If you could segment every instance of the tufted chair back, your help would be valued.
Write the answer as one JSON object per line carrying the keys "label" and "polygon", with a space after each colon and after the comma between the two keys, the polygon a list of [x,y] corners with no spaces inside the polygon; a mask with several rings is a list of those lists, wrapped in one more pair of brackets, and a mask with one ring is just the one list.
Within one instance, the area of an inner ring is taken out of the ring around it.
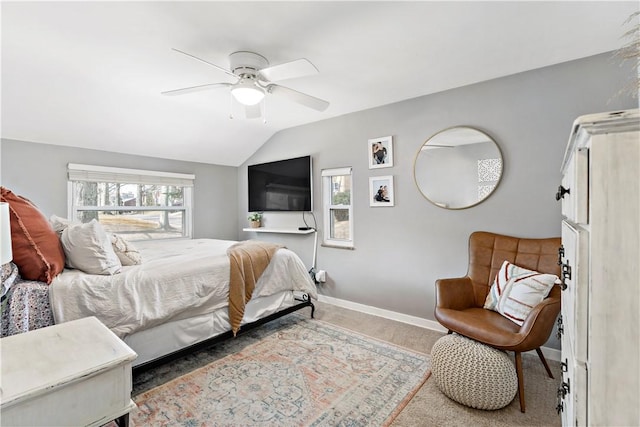
{"label": "tufted chair back", "polygon": [[[497,273],[505,260],[524,268],[544,273],[554,274],[560,278],[560,267],[558,263],[558,249],[561,243],[559,238],[530,239],[513,237],[487,232],[480,231],[472,233],[469,239],[469,263],[467,275],[472,281],[476,307],[483,307],[487,295]],[[554,288],[553,294],[559,293],[559,289]]]}

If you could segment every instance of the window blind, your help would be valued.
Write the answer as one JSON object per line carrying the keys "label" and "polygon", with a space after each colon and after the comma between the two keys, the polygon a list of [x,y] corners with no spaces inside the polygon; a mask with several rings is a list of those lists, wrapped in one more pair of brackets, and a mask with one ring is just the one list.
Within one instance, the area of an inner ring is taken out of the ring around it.
{"label": "window blind", "polygon": [[349,167],[344,167],[342,168],[323,169],[321,172],[321,176],[325,177],[326,176],[350,175],[353,168]]}
{"label": "window blind", "polygon": [[190,174],[144,170],[120,168],[68,163],[68,181],[75,181],[103,182],[116,183],[138,184],[155,185],[166,185],[188,187],[193,187],[196,175]]}

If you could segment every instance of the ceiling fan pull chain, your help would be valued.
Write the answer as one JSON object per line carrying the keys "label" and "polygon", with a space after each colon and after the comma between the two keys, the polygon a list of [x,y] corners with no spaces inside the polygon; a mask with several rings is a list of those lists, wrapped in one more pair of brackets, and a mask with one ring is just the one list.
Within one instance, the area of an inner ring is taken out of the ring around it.
{"label": "ceiling fan pull chain", "polygon": [[231,93],[229,95],[229,119],[233,120],[234,119],[233,112],[233,101]]}

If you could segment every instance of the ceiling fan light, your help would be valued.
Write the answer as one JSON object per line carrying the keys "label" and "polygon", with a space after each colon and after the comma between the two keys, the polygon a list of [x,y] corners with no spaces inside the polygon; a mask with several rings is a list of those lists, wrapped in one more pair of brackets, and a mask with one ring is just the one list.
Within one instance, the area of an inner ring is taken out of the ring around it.
{"label": "ceiling fan light", "polygon": [[242,83],[242,82],[232,88],[231,91],[232,94],[238,102],[244,105],[249,106],[255,105],[262,101],[265,95],[264,91],[250,82],[246,83]]}

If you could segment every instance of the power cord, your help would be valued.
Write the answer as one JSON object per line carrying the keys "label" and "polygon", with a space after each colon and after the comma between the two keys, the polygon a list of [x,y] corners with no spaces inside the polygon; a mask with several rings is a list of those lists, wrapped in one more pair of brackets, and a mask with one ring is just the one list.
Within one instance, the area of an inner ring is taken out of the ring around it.
{"label": "power cord", "polygon": [[310,211],[310,213],[313,219],[314,226],[312,227],[310,227],[306,220],[305,215],[306,212],[303,211],[302,214],[302,218],[303,222],[305,225],[304,229],[308,229],[307,230],[311,229],[315,231],[317,231],[317,222],[314,214],[313,211]]}
{"label": "power cord", "polygon": [[310,213],[313,220],[314,226],[310,227],[306,220],[305,215],[306,212],[302,211],[302,218],[305,225],[305,229],[309,230],[310,228],[316,232],[314,242],[314,254],[312,262],[312,266],[308,272],[311,278],[315,284],[321,283],[317,280],[316,275],[315,260],[316,262],[317,239],[317,235],[318,231],[316,218],[312,210]]}

